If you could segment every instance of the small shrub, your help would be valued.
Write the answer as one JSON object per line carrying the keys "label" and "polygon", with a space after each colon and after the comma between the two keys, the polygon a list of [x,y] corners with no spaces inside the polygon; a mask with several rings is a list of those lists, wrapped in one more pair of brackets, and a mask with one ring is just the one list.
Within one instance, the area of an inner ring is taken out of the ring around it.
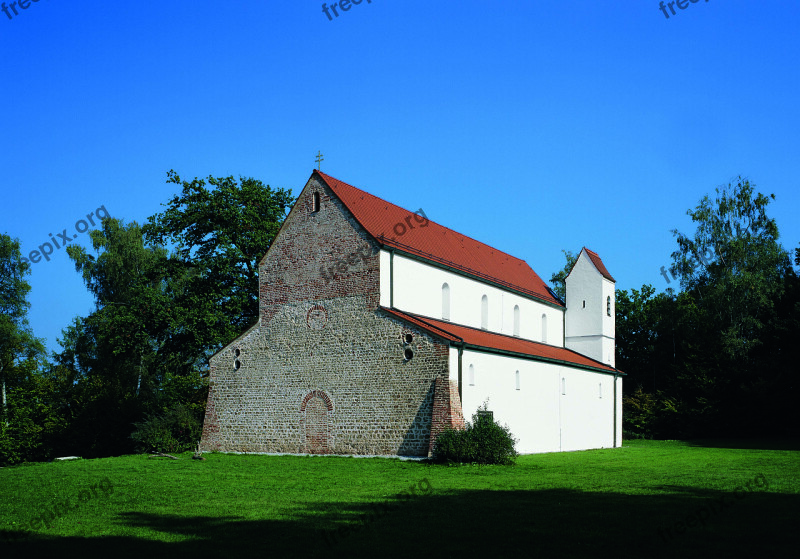
{"label": "small shrub", "polygon": [[469,446],[470,440],[465,434],[465,430],[448,429],[438,435],[435,444],[433,454],[433,460],[437,462],[469,462],[470,451]]}
{"label": "small shrub", "polygon": [[433,462],[449,462],[508,465],[514,464],[518,454],[515,449],[516,440],[510,432],[508,427],[497,424],[488,412],[486,403],[472,416],[472,423],[467,422],[466,428],[462,430],[449,429],[441,433],[436,440],[433,452]]}
{"label": "small shrub", "polygon": [[154,452],[175,453],[191,450],[196,441],[200,439],[202,428],[201,422],[183,404],[178,404],[160,415],[150,415],[142,422],[134,424],[136,429],[131,436],[137,443],[138,451],[143,452]]}

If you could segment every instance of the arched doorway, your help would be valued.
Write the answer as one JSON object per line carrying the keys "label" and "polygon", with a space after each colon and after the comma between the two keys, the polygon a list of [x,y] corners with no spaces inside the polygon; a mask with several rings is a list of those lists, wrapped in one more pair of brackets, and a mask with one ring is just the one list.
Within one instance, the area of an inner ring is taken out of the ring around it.
{"label": "arched doorway", "polygon": [[330,429],[329,412],[333,411],[333,406],[328,396],[323,391],[315,390],[306,395],[300,407],[301,415],[301,420],[304,426],[305,436],[305,452],[312,454],[326,454],[330,452],[329,445]]}

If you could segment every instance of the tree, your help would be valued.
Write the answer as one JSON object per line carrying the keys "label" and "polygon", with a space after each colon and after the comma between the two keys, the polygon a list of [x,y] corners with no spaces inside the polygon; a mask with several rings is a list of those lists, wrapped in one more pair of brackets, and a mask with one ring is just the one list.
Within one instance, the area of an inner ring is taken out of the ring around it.
{"label": "tree", "polygon": [[[673,254],[672,272],[680,275],[682,289],[679,312],[681,328],[686,331],[676,379],[693,424],[703,427],[707,434],[757,432],[763,421],[758,412],[774,407],[774,395],[785,387],[779,375],[765,367],[764,353],[779,321],[778,311],[791,271],[788,252],[780,245],[777,223],[767,215],[766,208],[775,195],[767,196],[757,192],[749,181],[739,177],[735,183],[717,189],[715,200],[705,196],[696,208],[687,212],[698,226],[693,238],[674,231],[679,247]],[[716,253],[713,262],[707,255]]]}
{"label": "tree", "polygon": [[[708,319],[705,323],[721,329],[721,350],[731,359],[746,359],[752,348],[760,344],[759,335],[766,314],[770,313],[774,298],[783,288],[782,280],[790,266],[788,252],[778,244],[779,233],[776,221],[766,215],[766,208],[773,195],[754,194],[754,186],[747,180],[739,177],[736,185],[716,189],[717,197],[713,203],[706,195],[696,209],[686,212],[698,225],[694,237],[690,238],[674,230],[679,247],[672,255],[673,259],[672,271],[680,275],[681,286],[699,299]],[[704,255],[715,252],[719,257],[711,263]]]}
{"label": "tree", "polygon": [[565,256],[566,260],[566,264],[564,268],[558,272],[552,274],[550,281],[553,286],[553,291],[561,301],[566,301],[566,292],[565,281],[576,261],[578,256],[567,250],[562,250],[562,252]]}
{"label": "tree", "polygon": [[205,180],[184,181],[171,169],[166,182],[182,186],[182,191],[168,202],[166,211],[150,217],[143,229],[147,241],[162,244],[170,241],[176,245],[176,254],[184,267],[195,272],[185,286],[185,291],[192,299],[192,304],[185,306],[184,324],[187,330],[193,332],[198,344],[207,347],[209,356],[252,324],[258,317],[258,264],[270,246],[294,200],[290,190],[274,190],[254,178],[240,178],[239,183],[232,177],[208,177],[207,181],[214,189],[207,189]]}
{"label": "tree", "polygon": [[616,347],[617,351],[616,366],[627,374],[624,385],[625,394],[632,393],[638,386],[652,393],[667,387],[675,364],[677,337],[675,318],[676,302],[674,293],[670,290],[666,293],[656,294],[652,285],[643,285],[641,290],[631,289],[629,294],[627,290],[616,290]]}
{"label": "tree", "polygon": [[186,297],[186,286],[197,272],[169,254],[164,247],[145,243],[141,229],[136,222],[126,225],[115,219],[103,219],[102,229],[90,233],[96,257],[77,245],[66,249],[96,301],[96,310],[64,332],[63,352],[57,358],[52,377],[58,386],[65,387],[64,380],[72,379],[77,388],[65,401],[80,400],[79,413],[73,414],[70,435],[75,445],[92,455],[127,452],[134,448],[129,438],[134,424],[144,417],[184,403],[198,418],[202,416],[207,386],[203,376],[206,368],[203,347],[198,348],[192,332],[188,331],[183,319],[192,300]]}
{"label": "tree", "polygon": [[[62,392],[60,407],[72,410],[69,439],[91,456],[132,451],[131,434],[134,428],[142,429],[144,419],[191,415],[202,419],[207,393],[207,363],[210,356],[258,317],[258,263],[276,234],[292,200],[286,191],[274,192],[255,179],[208,178],[215,190],[208,190],[202,180],[184,182],[171,170],[167,182],[182,185],[182,193],[170,199],[165,212],[150,217],[145,227],[104,218],[101,230],[90,232],[96,256],[77,246],[66,249],[96,300],[96,310],[64,331],[64,348],[51,371],[51,380]],[[164,245],[169,241],[176,245],[173,254]]]}
{"label": "tree", "polygon": [[37,421],[46,407],[36,396],[39,386],[38,373],[44,362],[44,345],[42,340],[35,338],[27,320],[27,311],[30,305],[26,298],[31,286],[23,279],[29,273],[30,265],[22,260],[19,241],[3,233],[0,237],[0,396],[2,404],[0,408],[0,463],[12,463],[26,459],[41,449],[41,422]]}
{"label": "tree", "polygon": [[41,340],[34,338],[27,319],[27,311],[30,305],[26,298],[31,286],[22,278],[30,272],[30,265],[22,260],[19,241],[3,233],[0,237],[0,391],[2,395],[2,409],[0,409],[4,422],[8,425],[8,384],[19,380],[19,373],[36,369],[36,360],[44,353],[44,346]]}
{"label": "tree", "polygon": [[778,243],[778,224],[767,215],[767,206],[774,197],[756,193],[754,185],[740,177],[732,184],[717,189],[715,199],[705,196],[695,209],[687,210],[697,228],[692,237],[673,231],[679,246],[673,254],[672,273],[680,276],[681,291],[657,294],[649,285],[638,291],[617,291],[617,366],[626,372],[626,428],[645,434],[664,437],[731,436],[795,433],[800,425],[795,409],[798,385],[793,345],[800,327],[800,283],[791,265],[788,252]]}

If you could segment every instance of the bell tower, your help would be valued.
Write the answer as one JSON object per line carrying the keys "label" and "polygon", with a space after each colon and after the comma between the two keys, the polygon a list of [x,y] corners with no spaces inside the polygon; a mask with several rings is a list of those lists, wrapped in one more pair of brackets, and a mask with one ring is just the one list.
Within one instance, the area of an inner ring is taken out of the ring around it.
{"label": "bell tower", "polygon": [[615,282],[598,255],[584,246],[565,281],[566,295],[565,344],[567,348],[615,368]]}

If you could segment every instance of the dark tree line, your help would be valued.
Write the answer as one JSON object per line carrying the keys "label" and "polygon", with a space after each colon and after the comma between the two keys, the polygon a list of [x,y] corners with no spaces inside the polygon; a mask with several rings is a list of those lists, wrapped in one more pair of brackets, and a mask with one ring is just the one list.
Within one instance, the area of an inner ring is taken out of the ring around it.
{"label": "dark tree line", "polygon": [[616,308],[617,367],[628,375],[624,381],[624,424],[627,435],[661,438],[688,438],[733,436],[772,437],[797,435],[799,426],[797,408],[799,366],[790,351],[800,331],[800,281],[791,263],[800,264],[800,248],[792,255],[779,244],[778,224],[766,214],[767,206],[774,197],[756,193],[750,181],[740,178],[733,184],[717,189],[715,199],[705,196],[696,208],[687,212],[697,227],[692,237],[673,230],[679,248],[672,255],[671,273],[680,279],[680,290],[657,293],[650,284],[638,290],[618,290]]}

